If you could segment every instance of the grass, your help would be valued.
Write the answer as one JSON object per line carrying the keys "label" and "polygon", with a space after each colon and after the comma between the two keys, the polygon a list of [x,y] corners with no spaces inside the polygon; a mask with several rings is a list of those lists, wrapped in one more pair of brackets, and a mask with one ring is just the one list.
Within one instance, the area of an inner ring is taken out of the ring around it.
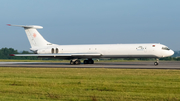
{"label": "grass", "polygon": [[89,68],[22,68],[0,67],[0,100],[3,101],[52,101],[56,100],[67,101],[144,101],[142,100],[151,101],[180,101],[180,70],[163,70],[157,69],[159,70],[133,69],[121,69]]}

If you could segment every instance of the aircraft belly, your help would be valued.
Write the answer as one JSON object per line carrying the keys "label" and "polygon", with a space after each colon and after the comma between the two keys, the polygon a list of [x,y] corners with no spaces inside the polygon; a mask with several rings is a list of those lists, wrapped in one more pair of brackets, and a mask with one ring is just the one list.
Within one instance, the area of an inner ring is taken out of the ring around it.
{"label": "aircraft belly", "polygon": [[151,55],[103,55],[101,56],[54,56],[56,57],[52,56],[38,56],[41,58],[51,58],[66,59],[73,59],[80,58],[78,59],[91,58],[156,58],[159,56]]}
{"label": "aircraft belly", "polygon": [[153,55],[104,55],[100,58],[157,58],[159,56]]}
{"label": "aircraft belly", "polygon": [[65,59],[78,59],[91,58],[101,58],[101,56],[37,56],[40,58],[52,58]]}

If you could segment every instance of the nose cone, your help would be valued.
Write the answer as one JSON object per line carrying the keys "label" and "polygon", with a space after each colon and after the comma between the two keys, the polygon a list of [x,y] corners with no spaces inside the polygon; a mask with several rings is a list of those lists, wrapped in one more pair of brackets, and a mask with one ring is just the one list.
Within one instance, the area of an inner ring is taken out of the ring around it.
{"label": "nose cone", "polygon": [[173,55],[174,53],[174,51],[172,50],[167,50],[163,52],[163,57],[168,57]]}
{"label": "nose cone", "polygon": [[169,50],[168,55],[168,56],[172,56],[174,53],[174,51],[173,50]]}

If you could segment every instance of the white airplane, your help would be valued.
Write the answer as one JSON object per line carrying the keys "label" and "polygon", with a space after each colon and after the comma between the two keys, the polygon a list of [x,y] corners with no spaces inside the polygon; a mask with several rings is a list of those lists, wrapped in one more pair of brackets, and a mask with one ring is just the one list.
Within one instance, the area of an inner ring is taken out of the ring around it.
{"label": "white airplane", "polygon": [[161,44],[154,43],[142,44],[100,44],[92,45],[94,44],[88,45],[61,45],[53,44],[45,40],[41,35],[36,29],[40,29],[44,28],[42,26],[30,25],[31,26],[25,25],[16,25],[6,24],[9,26],[15,26],[22,27],[24,28],[28,38],[31,46],[30,50],[34,52],[34,54],[13,54],[10,56],[37,56],[43,58],[50,58],[67,59],[71,59],[70,64],[81,64],[80,60],[78,59],[87,59],[85,60],[84,60],[84,64],[92,64],[94,63],[93,59],[104,58],[154,58],[157,60],[154,63],[155,67],[159,62],[159,58],[168,57],[174,54],[174,51],[170,49],[166,46]]}

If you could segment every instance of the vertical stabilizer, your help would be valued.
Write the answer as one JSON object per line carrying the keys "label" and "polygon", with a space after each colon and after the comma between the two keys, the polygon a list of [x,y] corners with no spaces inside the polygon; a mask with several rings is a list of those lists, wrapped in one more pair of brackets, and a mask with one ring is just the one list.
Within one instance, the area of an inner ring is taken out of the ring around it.
{"label": "vertical stabilizer", "polygon": [[51,43],[45,40],[41,34],[37,31],[37,29],[41,29],[44,27],[40,26],[33,26],[35,25],[30,26],[18,25],[13,25],[7,24],[10,26],[14,26],[23,27],[24,28],[29,41],[32,48],[37,48],[44,47],[50,45],[51,45]]}

